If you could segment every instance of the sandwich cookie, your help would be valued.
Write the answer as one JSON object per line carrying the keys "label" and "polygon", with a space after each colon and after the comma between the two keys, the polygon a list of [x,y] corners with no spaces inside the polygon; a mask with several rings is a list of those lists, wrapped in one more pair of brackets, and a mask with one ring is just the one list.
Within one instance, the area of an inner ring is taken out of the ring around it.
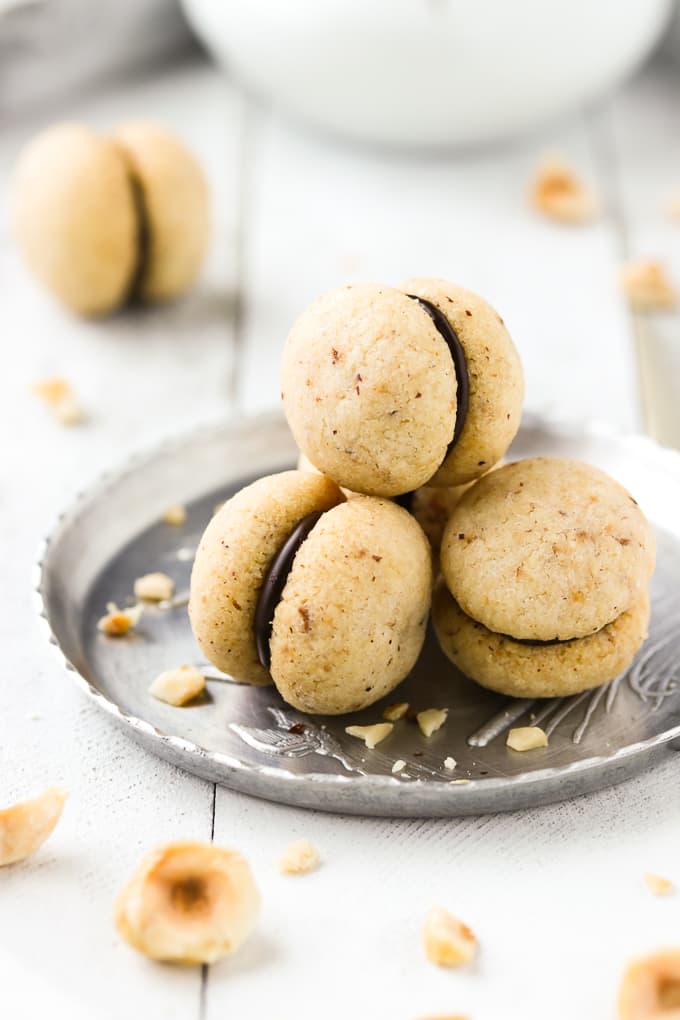
{"label": "sandwich cookie", "polygon": [[340,714],[365,708],[391,691],[411,671],[424,642],[432,585],[430,548],[419,526],[409,514],[391,502],[359,496],[347,502],[334,482],[318,474],[293,471],[260,479],[230,499],[212,519],[199,544],[192,574],[189,613],[195,636],[209,661],[238,680],[259,684],[273,681],[286,702],[308,713]]}
{"label": "sandwich cookie", "polygon": [[557,458],[537,458],[505,466],[483,478],[463,496],[446,526],[441,551],[442,578],[434,595],[433,620],[443,651],[461,670],[484,686],[510,695],[532,697],[566,695],[607,682],[627,668],[646,636],[649,617],[648,583],[654,568],[655,542],[651,527],[630,494],[602,471],[579,462]]}
{"label": "sandwich cookie", "polygon": [[426,485],[457,486],[481,476],[502,457],[519,427],[523,389],[522,367],[511,339],[497,313],[481,297],[445,281],[413,279],[398,289],[369,284],[344,287],[326,294],[307,309],[292,328],[283,354],[282,393],[287,418],[300,448],[319,469],[345,487],[357,492],[394,497]]}

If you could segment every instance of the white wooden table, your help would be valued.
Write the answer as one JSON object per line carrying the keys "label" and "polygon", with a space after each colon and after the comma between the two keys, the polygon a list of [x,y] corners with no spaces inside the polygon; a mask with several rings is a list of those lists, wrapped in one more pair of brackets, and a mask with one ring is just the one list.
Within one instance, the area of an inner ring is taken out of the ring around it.
{"label": "white wooden table", "polygon": [[[0,618],[0,802],[12,802],[57,781],[69,788],[69,804],[53,837],[32,861],[0,872],[0,1015],[9,1017],[279,1020],[389,1020],[460,1012],[475,1020],[610,1018],[623,961],[638,950],[679,941],[680,899],[656,900],[643,890],[641,875],[650,869],[680,880],[677,766],[673,759],[623,786],[569,803],[520,814],[449,821],[375,821],[313,814],[246,798],[183,774],[141,750],[82,698],[52,660],[36,627],[30,589],[32,555],[57,511],[104,469],[163,436],[237,410],[248,412],[276,405],[279,354],[288,326],[306,303],[326,288],[355,278],[394,282],[414,274],[447,276],[483,293],[500,309],[525,359],[528,407],[578,419],[597,417],[627,430],[640,425],[634,329],[617,287],[617,266],[626,255],[659,255],[680,270],[680,230],[664,218],[663,202],[680,184],[677,71],[654,67],[604,106],[507,148],[433,159],[389,157],[302,134],[244,99],[207,66],[194,65],[44,114],[77,117],[105,126],[130,115],[160,118],[184,135],[202,158],[212,185],[215,211],[214,248],[200,287],[183,304],[94,324],[71,319],[38,290],[17,263],[6,226],[0,228],[1,445],[0,519],[3,577]],[[168,839],[210,839],[242,849],[253,864],[264,902],[258,932],[240,953],[208,971],[154,965],[122,944],[111,923],[113,897],[147,849]],[[569,229],[540,221],[525,207],[526,182],[544,151],[558,150],[584,171],[605,198],[606,214],[591,226]],[[422,957],[420,930],[425,911],[433,904],[445,904],[477,930],[482,947],[478,966],[466,973],[437,970]],[[69,377],[90,414],[88,425],[70,430],[56,426],[28,390],[32,382],[51,373]],[[325,858],[319,872],[297,880],[280,877],[272,862],[289,839],[311,837]],[[24,122],[2,129],[0,172],[3,189],[20,142],[39,125]]]}

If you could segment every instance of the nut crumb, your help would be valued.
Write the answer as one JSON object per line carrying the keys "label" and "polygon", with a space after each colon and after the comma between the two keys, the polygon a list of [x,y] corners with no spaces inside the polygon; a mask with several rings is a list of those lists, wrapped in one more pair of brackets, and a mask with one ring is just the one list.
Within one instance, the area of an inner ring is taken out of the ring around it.
{"label": "nut crumb", "polygon": [[259,912],[260,898],[247,861],[237,852],[210,844],[179,842],[160,847],[148,853],[117,898],[115,906],[115,925],[120,935],[134,948],[149,958],[184,964],[211,964],[238,948],[252,932]]}
{"label": "nut crumb", "polygon": [[545,732],[539,726],[527,726],[523,727],[512,728],[509,732],[506,741],[506,746],[515,751],[522,752],[548,746],[548,738]]}
{"label": "nut crumb", "polygon": [[677,294],[667,275],[663,266],[659,261],[649,260],[631,261],[623,266],[620,274],[622,287],[631,307],[637,311],[651,311],[675,308],[677,301]]}
{"label": "nut crumb", "polygon": [[443,967],[456,967],[471,962],[477,953],[477,939],[470,928],[442,907],[434,907],[426,917],[423,933],[426,956],[431,962]]}
{"label": "nut crumb", "polygon": [[187,513],[185,507],[179,504],[175,504],[167,508],[162,517],[163,522],[171,526],[179,527],[185,524],[187,517]]}
{"label": "nut crumb", "polygon": [[401,759],[397,759],[393,764],[391,770],[393,774],[401,772],[406,766],[406,762]]}
{"label": "nut crumb", "polygon": [[459,778],[448,781],[450,785],[461,785],[468,784],[472,781],[468,778]]}
{"label": "nut crumb", "polygon": [[70,385],[65,379],[57,377],[37,381],[32,387],[33,393],[42,399],[48,406],[57,420],[64,425],[76,425],[83,421],[84,415],[80,406]]}
{"label": "nut crumb", "polygon": [[38,850],[53,831],[61,815],[66,798],[66,791],[59,787],[51,787],[36,797],[19,803],[0,811],[0,867],[24,860]]}
{"label": "nut crumb", "polygon": [[444,767],[448,770],[453,771],[457,766],[457,761],[452,757],[447,757],[444,761]]}
{"label": "nut crumb", "polygon": [[660,950],[646,957],[634,960],[626,968],[619,988],[618,1007],[619,1020],[659,1020],[667,1015],[669,1019],[677,1016],[680,1005],[680,948]]}
{"label": "nut crumb", "polygon": [[650,893],[656,896],[661,896],[668,895],[673,892],[674,888],[673,881],[653,873],[645,873],[644,878],[645,885]]}
{"label": "nut crumb", "polygon": [[206,684],[205,678],[199,670],[189,665],[183,665],[176,669],[167,670],[159,674],[149,688],[149,693],[159,700],[178,707],[182,706],[195,698],[205,690]]}
{"label": "nut crumb", "polygon": [[278,867],[282,874],[297,875],[307,873],[316,869],[320,863],[320,856],[316,847],[308,839],[300,839],[290,844],[279,858]]}
{"label": "nut crumb", "polygon": [[394,722],[400,720],[405,716],[409,709],[409,702],[402,702],[400,703],[393,703],[387,706],[386,707],[383,712],[383,718],[391,722]]}
{"label": "nut crumb", "polygon": [[558,159],[547,159],[539,166],[530,190],[531,201],[535,209],[546,217],[566,223],[582,223],[593,219],[599,208],[593,192],[568,164]]}
{"label": "nut crumb", "polygon": [[132,629],[136,628],[139,623],[143,613],[143,605],[139,604],[121,610],[114,602],[107,603],[107,614],[100,619],[97,624],[97,629],[109,636],[117,637],[125,635]]}
{"label": "nut crumb", "polygon": [[345,728],[345,732],[349,735],[357,738],[363,740],[367,748],[372,749],[379,743],[389,736],[393,729],[393,724],[389,723],[380,723],[366,726],[353,725]]}
{"label": "nut crumb", "polygon": [[428,738],[441,728],[444,724],[448,715],[448,708],[439,709],[433,708],[418,712],[416,717],[418,725],[423,735]]}
{"label": "nut crumb", "polygon": [[159,572],[144,575],[136,579],[134,583],[134,595],[139,600],[160,602],[172,599],[175,589],[174,581],[166,574]]}

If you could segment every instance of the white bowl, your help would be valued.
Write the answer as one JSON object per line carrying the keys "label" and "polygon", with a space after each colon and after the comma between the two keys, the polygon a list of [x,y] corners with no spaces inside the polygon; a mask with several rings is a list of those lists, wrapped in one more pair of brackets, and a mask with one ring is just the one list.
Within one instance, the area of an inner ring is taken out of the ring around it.
{"label": "white bowl", "polygon": [[621,80],[642,62],[663,32],[672,0],[345,0],[182,0],[187,16],[215,58],[252,90],[298,117],[325,130],[376,143],[422,147],[481,142],[521,132],[600,95]]}

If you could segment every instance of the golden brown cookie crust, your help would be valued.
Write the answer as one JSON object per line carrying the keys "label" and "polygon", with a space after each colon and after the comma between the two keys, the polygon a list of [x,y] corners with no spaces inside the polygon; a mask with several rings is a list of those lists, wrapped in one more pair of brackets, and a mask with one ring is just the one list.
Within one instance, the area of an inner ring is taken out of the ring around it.
{"label": "golden brown cookie crust", "polygon": [[493,307],[475,293],[444,280],[424,278],[414,278],[403,283],[400,289],[435,304],[445,315],[453,327],[464,350],[469,384],[468,410],[460,438],[428,484],[446,486],[465,484],[483,475],[505,454],[519,428],[524,392],[523,371],[518,353],[503,321]]}
{"label": "golden brown cookie crust", "polygon": [[455,426],[457,381],[449,349],[426,312],[399,290],[379,285],[365,284],[338,288],[315,301],[294,324],[285,347],[282,366],[282,394],[286,415],[298,445],[317,468],[353,491],[390,497],[412,490],[429,480],[442,463]]}
{"label": "golden brown cookie crust", "polygon": [[410,672],[420,652],[426,632],[432,585],[430,548],[421,528],[407,512],[390,501],[358,496],[325,513],[299,550],[275,614],[271,641],[272,677],[283,698],[298,709],[309,713],[336,714],[363,709],[386,695]]}
{"label": "golden brown cookie crust", "polygon": [[446,656],[466,675],[484,687],[514,697],[524,698],[568,696],[606,683],[622,673],[630,664],[646,637],[650,613],[648,593],[644,591],[633,606],[611,623],[588,637],[547,645],[522,644],[502,634],[494,633],[465,614],[457,605],[441,577],[435,587],[432,614],[437,637]]}
{"label": "golden brown cookie crust", "polygon": [[343,501],[343,495],[331,480],[319,474],[289,471],[259,479],[226,502],[209,523],[200,541],[192,571],[189,614],[195,639],[210,662],[239,681],[257,684],[271,683],[270,673],[259,663],[254,636],[254,615],[262,582],[271,560],[300,520],[314,511],[327,510]]}
{"label": "golden brown cookie crust", "polygon": [[652,528],[629,493],[602,471],[581,462],[559,458],[536,458],[506,465],[483,478],[465,494],[453,512],[443,535],[440,566],[451,592],[463,611],[492,631],[522,639],[565,640],[594,633],[640,601],[654,568],[655,542]]}

